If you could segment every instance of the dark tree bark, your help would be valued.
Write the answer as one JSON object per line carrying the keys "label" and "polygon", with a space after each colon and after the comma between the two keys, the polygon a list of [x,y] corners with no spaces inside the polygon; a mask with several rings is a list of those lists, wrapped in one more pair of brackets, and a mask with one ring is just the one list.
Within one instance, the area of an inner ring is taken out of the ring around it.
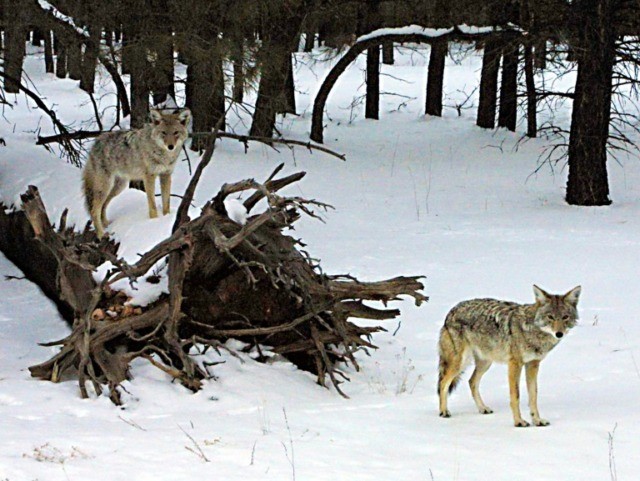
{"label": "dark tree bark", "polygon": [[67,58],[66,49],[64,43],[60,41],[57,42],[58,46],[55,64],[55,71],[56,77],[62,79],[66,78],[68,73],[67,66]]}
{"label": "dark tree bark", "polygon": [[232,98],[235,103],[242,103],[244,99],[244,85],[245,81],[244,76],[243,47],[240,45],[237,52],[234,53],[233,58],[233,85]]}
{"label": "dark tree bark", "polygon": [[448,49],[448,42],[445,40],[435,40],[431,45],[431,49],[428,69],[425,112],[427,115],[442,116],[443,85],[445,66],[445,62]]}
{"label": "dark tree bark", "polygon": [[269,23],[265,25],[262,34],[262,46],[259,53],[260,77],[258,92],[252,124],[250,130],[250,135],[257,137],[271,137],[274,131],[277,112],[283,111],[287,102],[287,78],[291,63],[291,55],[295,48],[304,13],[299,6],[296,10],[279,10],[274,12],[274,16]]}
{"label": "dark tree bark", "polygon": [[394,46],[393,42],[388,42],[382,45],[382,63],[386,65],[394,65]]}
{"label": "dark tree bark", "polygon": [[518,65],[519,59],[519,44],[515,43],[511,43],[504,46],[503,52],[502,72],[500,94],[500,101],[498,121],[498,126],[506,128],[511,131],[516,131],[517,111]]}
{"label": "dark tree bark", "polygon": [[44,37],[44,51],[45,69],[46,73],[54,73],[55,70],[54,67],[53,48],[52,35],[50,30],[46,30]]}
{"label": "dark tree bark", "polygon": [[129,47],[131,52],[129,67],[131,72],[130,77],[131,128],[140,128],[146,123],[150,105],[150,88],[147,75],[149,67],[146,54],[146,50],[142,44],[132,41]]}
{"label": "dark tree bark", "polygon": [[615,43],[616,35],[613,14],[615,0],[577,0],[574,4],[574,14],[579,30],[578,45],[575,51],[578,63],[578,70],[573,104],[568,155],[569,172],[567,185],[566,200],[569,204],[588,206],[610,204],[607,168],[607,146],[611,108],[612,77],[615,58]]}
{"label": "dark tree bark", "polygon": [[535,67],[539,69],[546,69],[547,65],[547,42],[545,37],[540,37],[535,43],[535,53],[534,57],[535,61]]}
{"label": "dark tree bark", "polygon": [[67,67],[69,78],[80,81],[82,78],[82,42],[78,39],[70,39],[65,49],[67,57]]}
{"label": "dark tree bark", "polygon": [[477,119],[477,126],[491,129],[495,127],[495,122],[497,98],[497,92],[498,76],[500,61],[500,41],[496,38],[489,37],[485,40],[479,92],[479,101]]}
{"label": "dark tree bark", "polygon": [[287,70],[287,75],[285,80],[284,95],[284,101],[283,108],[281,113],[285,114],[296,114],[295,82],[294,77],[293,55],[289,55],[288,61],[286,66]]}
{"label": "dark tree bark", "polygon": [[102,33],[102,26],[97,23],[93,20],[88,21],[88,27],[90,34],[90,36],[86,42],[82,62],[82,66],[80,84],[81,89],[88,93],[94,93],[97,61],[99,52]]}
{"label": "dark tree bark", "polygon": [[[225,114],[224,77],[222,67],[222,60],[215,47],[211,49],[202,50],[188,54],[187,84],[189,88],[187,92],[188,98],[187,106],[191,109],[193,121],[193,132],[210,132],[217,126],[219,130],[225,130]],[[206,148],[209,141],[206,137],[194,137],[191,144],[191,149],[195,151],[201,151]]]}
{"label": "dark tree bark", "polygon": [[45,32],[38,26],[34,26],[32,30],[31,42],[32,46],[38,47],[42,47],[45,39]]}
{"label": "dark tree bark", "polygon": [[24,58],[26,51],[25,39],[28,32],[27,21],[27,4],[26,0],[17,0],[10,2],[6,2],[4,6],[5,19],[12,19],[6,23],[4,32],[5,36],[4,62],[3,67],[4,71],[7,76],[4,80],[4,90],[8,93],[19,93],[19,84],[18,82],[21,78]]}
{"label": "dark tree bark", "polygon": [[526,41],[524,45],[524,68],[526,89],[527,107],[527,136],[531,138],[537,137],[537,98],[535,86],[534,69],[534,62],[532,48],[530,42]]}
{"label": "dark tree bark", "polygon": [[380,80],[380,46],[375,46],[367,49],[366,66],[366,93],[365,118],[370,119],[379,119]]}
{"label": "dark tree bark", "polygon": [[174,62],[174,52],[173,29],[171,23],[169,6],[166,0],[155,0],[152,4],[152,10],[155,14],[152,22],[150,22],[151,30],[151,34],[154,38],[152,42],[154,46],[155,59],[152,65],[151,78],[150,83],[153,96],[153,101],[154,105],[160,104],[170,98],[175,99]]}
{"label": "dark tree bark", "polygon": [[305,34],[305,41],[303,51],[307,53],[312,52],[313,49],[315,45],[315,37],[316,35],[314,30],[307,30]]}

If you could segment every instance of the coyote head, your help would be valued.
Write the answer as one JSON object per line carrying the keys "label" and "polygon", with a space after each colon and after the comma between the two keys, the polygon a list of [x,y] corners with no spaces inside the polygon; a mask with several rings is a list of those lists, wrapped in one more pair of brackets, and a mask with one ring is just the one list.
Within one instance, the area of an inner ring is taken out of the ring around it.
{"label": "coyote head", "polygon": [[537,309],[534,321],[535,326],[558,339],[562,338],[568,331],[576,325],[578,317],[577,304],[582,289],[579,285],[563,295],[553,295],[548,293],[534,285],[533,286]]}
{"label": "coyote head", "polygon": [[191,112],[187,108],[173,113],[164,113],[159,110],[151,110],[150,115],[153,132],[152,136],[158,145],[169,151],[173,151],[179,149],[188,136],[187,126],[191,117]]}

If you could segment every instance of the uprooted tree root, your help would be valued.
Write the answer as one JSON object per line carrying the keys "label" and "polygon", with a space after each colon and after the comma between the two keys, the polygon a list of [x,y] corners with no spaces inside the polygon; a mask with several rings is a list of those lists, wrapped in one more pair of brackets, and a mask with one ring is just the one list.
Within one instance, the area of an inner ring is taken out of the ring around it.
{"label": "uprooted tree root", "polygon": [[[327,378],[344,397],[339,385],[346,377],[338,367],[344,361],[359,369],[355,354],[359,349],[374,348],[370,335],[384,328],[357,326],[350,318],[384,320],[399,316],[399,310],[371,308],[363,301],[378,301],[385,304],[404,295],[413,297],[418,305],[428,299],[418,291],[424,289],[418,277],[400,277],[378,282],[361,282],[349,276],[330,276],[322,273],[316,261],[303,251],[301,242],[283,233],[303,214],[316,216],[313,209],[329,207],[316,201],[277,195],[277,191],[304,177],[303,172],[274,180],[281,166],[264,183],[248,180],[224,185],[216,196],[205,205],[197,218],[189,219],[186,213],[197,179],[184,196],[172,234],[143,255],[133,266],[117,257],[118,246],[108,241],[87,240],[87,235],[66,227],[64,215],[57,230],[53,228],[36,187],[31,186],[22,197],[23,209],[36,237],[48,248],[57,261],[57,283],[60,299],[72,307],[74,317],[71,335],[45,346],[60,346],[60,351],[46,362],[29,368],[33,377],[56,381],[64,376],[77,375],[82,397],[89,397],[88,383],[99,396],[106,387],[113,402],[120,404],[120,384],[130,378],[130,363],[137,358],[142,358],[195,392],[210,374],[189,355],[194,345],[227,350],[224,344],[230,337],[258,347],[265,345],[302,368],[316,373],[320,384],[325,385]],[[168,266],[169,295],[142,309],[125,305],[125,299],[110,287],[121,279],[137,282],[166,257]],[[262,199],[268,205],[263,212],[248,217],[246,224],[240,225],[229,218],[223,203],[227,196],[243,191],[253,191],[243,203],[249,214]],[[107,259],[115,266],[99,284],[93,279],[92,270]]]}

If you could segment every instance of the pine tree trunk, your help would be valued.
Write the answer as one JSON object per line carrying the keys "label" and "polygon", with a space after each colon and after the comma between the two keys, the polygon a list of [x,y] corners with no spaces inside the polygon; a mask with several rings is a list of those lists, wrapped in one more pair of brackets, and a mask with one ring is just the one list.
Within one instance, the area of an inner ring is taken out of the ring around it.
{"label": "pine tree trunk", "polygon": [[380,78],[380,46],[376,46],[367,49],[366,66],[366,95],[365,118],[370,119],[379,119]]}
{"label": "pine tree trunk", "polygon": [[394,46],[393,42],[388,42],[382,45],[382,63],[386,65],[394,65]]}
{"label": "pine tree trunk", "polygon": [[53,45],[52,36],[52,32],[46,29],[44,37],[44,51],[45,69],[46,73],[54,73]]}
{"label": "pine tree trunk", "polygon": [[535,67],[539,69],[546,69],[547,63],[547,47],[546,38],[542,37],[536,41],[535,46]]}
{"label": "pine tree trunk", "polygon": [[24,0],[16,0],[5,4],[5,18],[12,19],[5,24],[5,43],[3,71],[8,76],[4,80],[4,89],[6,93],[18,93],[20,81],[22,76],[23,63],[26,52],[25,38],[28,31],[27,26],[26,5]]}
{"label": "pine tree trunk", "polygon": [[431,45],[431,49],[428,70],[425,113],[428,115],[441,116],[443,105],[443,83],[445,67],[445,62],[448,49],[448,45],[447,41],[435,40]]}
{"label": "pine tree trunk", "polygon": [[55,71],[56,77],[62,79],[66,78],[68,73],[67,66],[67,55],[65,46],[63,42],[59,41],[57,43],[58,46],[55,64]]}
{"label": "pine tree trunk", "polygon": [[315,32],[312,30],[308,30],[305,34],[305,40],[304,47],[303,51],[307,53],[312,52],[313,49],[315,45]]}
{"label": "pine tree trunk", "polygon": [[611,96],[616,34],[613,24],[613,0],[577,0],[573,6],[576,19],[580,21],[579,44],[575,50],[578,62],[578,70],[573,105],[568,156],[569,171],[566,196],[568,204],[589,206],[610,204],[607,168],[607,146],[611,106]]}
{"label": "pine tree trunk", "polygon": [[287,114],[296,114],[295,82],[293,72],[294,69],[293,64],[293,55],[289,55],[286,63],[283,67],[287,69],[287,74],[285,82],[284,93],[284,101],[282,113],[286,115]]}
{"label": "pine tree trunk", "polygon": [[526,41],[524,48],[524,65],[526,89],[527,101],[527,136],[531,138],[537,137],[537,101],[535,88],[534,67],[534,62],[532,48],[530,43]]}
{"label": "pine tree trunk", "polygon": [[517,79],[518,73],[519,49],[519,44],[513,43],[506,45],[503,49],[503,58],[500,97],[500,103],[498,121],[498,126],[506,128],[511,131],[516,131],[517,111],[517,89],[518,83]]}
{"label": "pine tree trunk", "polygon": [[[224,79],[222,61],[216,42],[217,35],[211,31],[207,36],[211,47],[207,49],[203,48],[187,53],[188,68],[187,73],[188,88],[187,90],[188,100],[187,104],[192,113],[194,132],[211,132],[217,125],[220,131],[225,129],[225,118]],[[195,136],[191,144],[191,149],[195,151],[201,151],[207,147],[209,139]]]}
{"label": "pine tree trunk", "polygon": [[94,23],[89,23],[89,29],[90,35],[89,39],[85,42],[85,49],[82,61],[82,66],[80,84],[81,89],[88,93],[94,93],[97,61],[99,52],[102,33],[102,26]]}
{"label": "pine tree trunk", "polygon": [[169,9],[166,1],[157,2],[154,9],[160,12],[156,16],[154,22],[151,22],[152,34],[157,38],[154,42],[155,54],[156,59],[153,65],[151,88],[153,93],[153,101],[154,105],[164,102],[169,98],[175,99],[174,62],[174,48],[173,31],[169,15]]}
{"label": "pine tree trunk", "polygon": [[131,128],[141,128],[145,123],[147,119],[150,105],[150,87],[148,81],[148,74],[149,64],[147,58],[145,46],[134,37],[129,46],[130,52],[129,62],[130,74],[131,123]]}
{"label": "pine tree trunk", "polygon": [[479,93],[479,101],[477,119],[477,126],[491,129],[495,127],[498,76],[500,61],[500,42],[495,38],[488,38],[485,42],[481,74],[481,79]]}
{"label": "pine tree trunk", "polygon": [[66,45],[67,61],[67,66],[69,77],[74,80],[78,80],[78,81],[82,79],[82,43],[75,39],[73,39]]}

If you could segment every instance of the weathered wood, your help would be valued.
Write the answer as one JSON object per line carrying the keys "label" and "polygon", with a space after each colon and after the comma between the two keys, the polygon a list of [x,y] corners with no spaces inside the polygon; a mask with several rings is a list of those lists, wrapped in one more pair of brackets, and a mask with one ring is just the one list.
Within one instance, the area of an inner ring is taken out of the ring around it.
{"label": "weathered wood", "polygon": [[[62,229],[54,230],[36,187],[30,187],[23,197],[24,216],[31,229],[27,234],[36,238],[32,245],[43,246],[53,260],[50,275],[57,279],[52,293],[69,306],[72,331],[66,338],[47,345],[59,345],[61,350],[48,361],[30,367],[32,376],[53,381],[76,374],[82,398],[107,389],[113,402],[121,403],[120,384],[129,378],[130,362],[137,358],[145,359],[192,391],[198,390],[207,375],[189,355],[189,347],[196,343],[220,348],[227,339],[235,338],[254,346],[267,345],[302,368],[315,372],[321,385],[327,377],[341,395],[339,365],[346,362],[358,368],[355,352],[375,348],[369,337],[383,327],[360,327],[348,320],[352,317],[382,320],[399,316],[398,309],[379,309],[363,305],[364,300],[385,303],[410,295],[418,305],[427,299],[420,291],[423,287],[417,277],[402,277],[376,282],[360,282],[350,276],[330,277],[321,272],[315,262],[297,248],[301,242],[282,233],[304,213],[315,215],[312,209],[328,207],[320,202],[277,194],[278,190],[302,178],[305,172],[275,178],[283,166],[278,166],[264,183],[249,179],[224,186],[194,220],[181,215],[172,234],[130,265],[117,257],[117,246],[84,233],[78,234],[66,226],[65,215],[61,220]],[[139,280],[163,257],[168,257],[169,294],[144,309],[125,306],[126,297],[113,291],[112,284],[120,279]],[[244,205],[250,210],[263,198],[268,205],[265,211],[250,217],[244,226],[228,218],[223,201],[228,195],[242,191],[249,193]],[[94,282],[92,270],[107,259],[116,267],[100,284]],[[188,189],[192,194],[196,183]]]}

